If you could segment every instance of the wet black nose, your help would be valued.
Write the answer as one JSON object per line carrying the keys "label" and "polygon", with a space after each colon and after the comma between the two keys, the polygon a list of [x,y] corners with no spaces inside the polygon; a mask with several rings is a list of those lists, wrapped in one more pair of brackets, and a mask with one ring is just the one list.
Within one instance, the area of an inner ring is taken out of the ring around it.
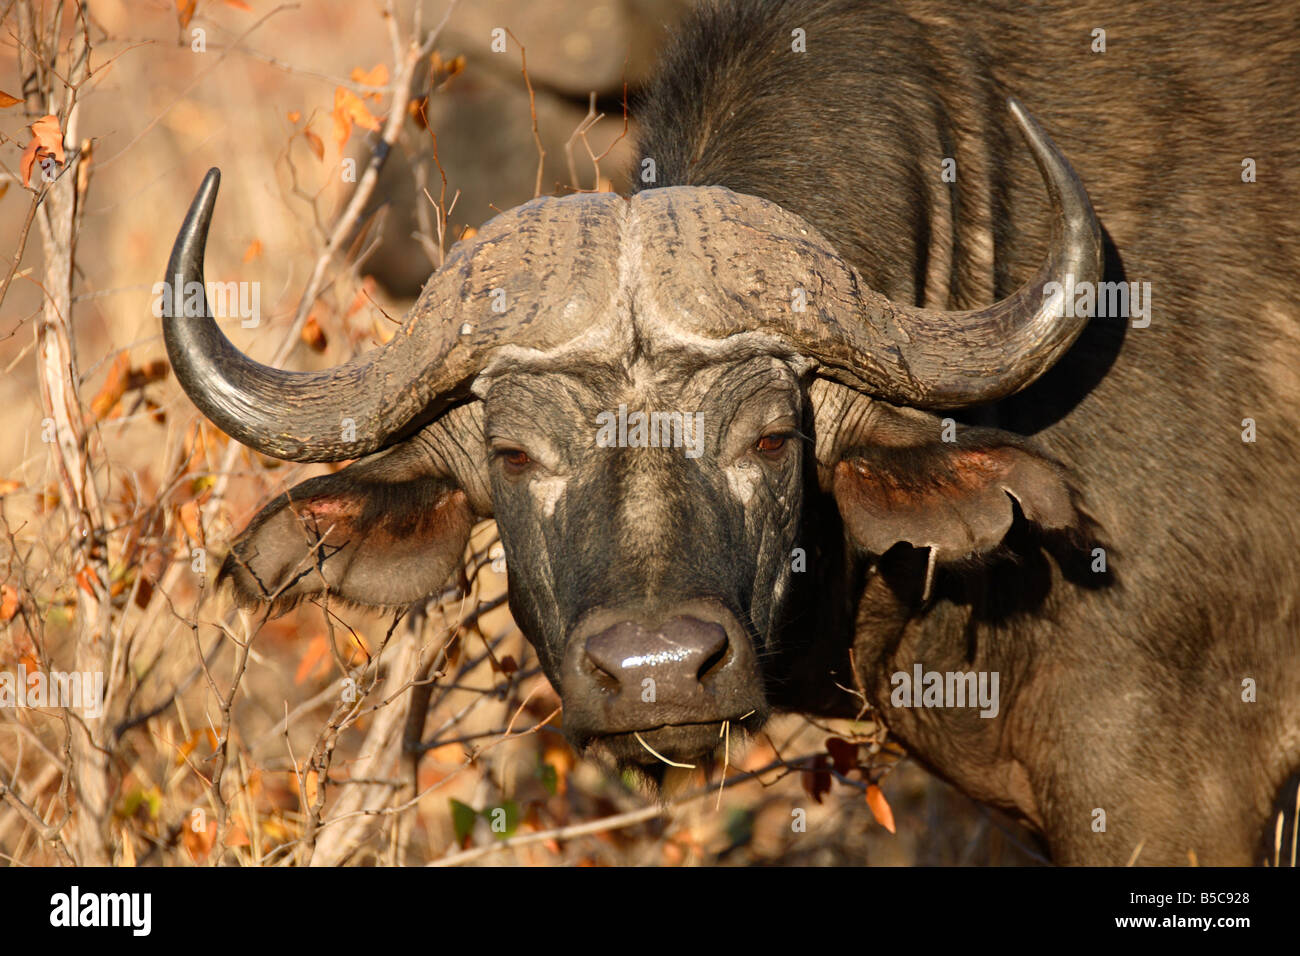
{"label": "wet black nose", "polygon": [[589,637],[586,642],[586,653],[589,661],[623,697],[648,703],[691,700],[708,685],[712,675],[722,668],[728,653],[728,639],[723,626],[691,617],[677,617],[655,628],[647,628],[635,622],[618,623]]}
{"label": "wet black nose", "polygon": [[[715,748],[722,723],[765,714],[765,696],[753,645],[733,614],[709,601],[700,600],[700,608],[680,605],[667,612],[634,608],[604,608],[590,614],[571,633],[564,650],[560,684],[566,734],[582,745],[603,737],[616,748],[629,743],[620,736],[687,727],[702,731],[689,741],[652,736],[650,746],[689,762]],[[637,745],[637,756],[649,757],[643,740]]]}

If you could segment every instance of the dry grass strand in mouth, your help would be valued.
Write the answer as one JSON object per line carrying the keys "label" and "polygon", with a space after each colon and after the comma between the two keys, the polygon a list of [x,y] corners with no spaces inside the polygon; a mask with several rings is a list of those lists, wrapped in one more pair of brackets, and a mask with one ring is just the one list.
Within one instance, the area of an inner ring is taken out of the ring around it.
{"label": "dry grass strand in mouth", "polygon": [[724,761],[720,777],[717,798],[715,805],[715,811],[720,808],[723,790],[725,786],[726,775],[729,765],[729,730],[730,720],[724,720],[720,729],[720,735],[724,740]]}
{"label": "dry grass strand in mouth", "polygon": [[[720,808],[722,792],[725,788],[726,775],[729,768],[729,763],[730,719],[723,721],[718,735],[724,740],[724,761],[720,778],[717,799],[715,810]],[[751,709],[737,720],[742,721],[753,715],[755,711]]]}
{"label": "dry grass strand in mouth", "polygon": [[695,769],[696,765],[672,761],[655,750],[642,738],[638,732],[633,732],[633,735],[645,750],[662,762],[672,767],[691,770]]}

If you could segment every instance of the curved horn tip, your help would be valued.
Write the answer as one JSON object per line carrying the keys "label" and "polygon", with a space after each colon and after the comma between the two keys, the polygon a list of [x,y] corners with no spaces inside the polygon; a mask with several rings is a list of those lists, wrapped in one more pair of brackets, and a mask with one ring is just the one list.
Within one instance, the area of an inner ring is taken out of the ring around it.
{"label": "curved horn tip", "polygon": [[217,191],[221,189],[221,169],[213,166],[203,176],[203,182],[199,182],[199,189],[194,191],[194,199],[190,204],[190,211],[186,217],[187,220],[193,215],[196,208],[212,216],[212,208],[217,201]]}
{"label": "curved horn tip", "polygon": [[186,280],[203,281],[202,271],[204,254],[208,230],[213,213],[220,182],[220,169],[212,166],[207,172],[197,190],[175,239],[169,259],[165,281],[173,281],[178,274],[184,276]]}
{"label": "curved horn tip", "polygon": [[[853,342],[852,348],[871,357],[845,369],[889,402],[927,408],[959,408],[998,400],[1025,388],[1063,356],[1081,332],[1089,317],[1077,314],[1064,322],[1041,292],[1050,281],[1098,282],[1104,273],[1103,233],[1083,184],[1064,155],[1017,97],[1009,95],[1005,101],[1039,170],[1053,207],[1049,251],[1038,272],[1015,292],[982,309],[954,312],[899,305],[863,300],[871,329],[880,321],[906,322],[909,340],[905,350],[892,340],[881,344],[869,335]],[[896,355],[899,361],[876,371],[882,356]],[[870,382],[867,371],[884,379]],[[845,296],[859,295],[856,284]],[[808,349],[816,357],[817,342]]]}
{"label": "curved horn tip", "polygon": [[1017,97],[1010,95],[1007,99],[1007,106],[1014,119],[1035,153],[1039,153],[1039,144],[1045,139],[1049,145],[1051,141],[1037,120]]}

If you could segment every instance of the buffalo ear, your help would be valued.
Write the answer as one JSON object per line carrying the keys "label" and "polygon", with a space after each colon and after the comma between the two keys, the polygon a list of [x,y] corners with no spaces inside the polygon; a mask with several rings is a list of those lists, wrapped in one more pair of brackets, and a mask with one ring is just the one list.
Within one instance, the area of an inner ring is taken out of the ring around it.
{"label": "buffalo ear", "polygon": [[[849,450],[834,468],[833,492],[850,540],[865,552],[881,555],[898,542],[931,549],[935,562],[953,562],[984,555],[998,548],[1014,521],[1013,498],[1026,519],[1044,530],[1067,531],[1078,527],[1081,520],[1064,470],[1054,462],[1024,447],[1017,437],[993,429],[966,429],[955,442],[862,445]],[[936,427],[925,430],[931,438],[938,432]],[[889,439],[899,438],[895,427]]]}
{"label": "buffalo ear", "polygon": [[218,580],[231,580],[237,602],[244,606],[269,604],[280,610],[327,589],[333,596],[350,603],[379,607],[407,605],[439,592],[459,567],[475,517],[463,490],[415,448],[400,445],[351,464],[340,472],[304,481],[265,507],[236,540],[222,567]]}

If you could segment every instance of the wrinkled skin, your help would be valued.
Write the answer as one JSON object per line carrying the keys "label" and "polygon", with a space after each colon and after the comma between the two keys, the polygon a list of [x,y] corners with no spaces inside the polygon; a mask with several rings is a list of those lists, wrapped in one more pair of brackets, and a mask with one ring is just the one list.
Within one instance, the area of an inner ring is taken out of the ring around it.
{"label": "wrinkled skin", "polygon": [[[767,714],[756,660],[771,644],[783,596],[789,591],[790,557],[800,522],[803,451],[799,438],[804,403],[795,370],[767,355],[723,363],[686,352],[661,356],[625,364],[582,360],[575,372],[530,373],[525,365],[503,368],[482,385],[493,502],[508,560],[512,613],[534,641],[546,672],[567,693],[565,729],[580,746],[598,732],[621,760],[662,767],[626,734],[638,730],[659,753],[684,761],[715,748],[721,719],[758,727]],[[590,667],[581,649],[585,636],[623,619],[654,623],[688,613],[721,625],[729,646],[713,666],[700,707],[677,706],[675,701],[607,700],[599,686],[584,687]],[[698,457],[687,457],[686,448],[598,447],[593,411],[622,406],[632,409],[697,411],[704,426]]]}

